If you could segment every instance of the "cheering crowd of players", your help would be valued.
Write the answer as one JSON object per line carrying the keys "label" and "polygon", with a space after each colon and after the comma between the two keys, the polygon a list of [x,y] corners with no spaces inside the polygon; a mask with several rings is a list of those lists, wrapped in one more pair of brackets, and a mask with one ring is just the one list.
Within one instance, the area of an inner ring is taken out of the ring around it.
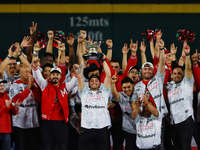
{"label": "cheering crowd of players", "polygon": [[[106,40],[107,50],[107,55],[103,54],[103,58],[86,60],[81,56],[89,51],[84,44],[91,41],[89,37],[86,41],[87,35],[86,31],[82,30],[77,38],[77,46],[74,45],[75,37],[71,32],[66,39],[70,52],[66,53],[66,44],[54,39],[54,31],[48,31],[48,42],[45,53],[39,60],[39,53],[42,48],[39,42],[34,42],[37,25],[33,22],[30,28],[30,36],[24,37],[21,43],[16,42],[9,47],[7,57],[1,61],[0,68],[0,150],[68,150],[110,150],[112,145],[113,150],[122,150],[125,144],[125,150],[187,150],[191,149],[191,140],[193,135],[198,147],[200,147],[200,117],[198,97],[200,82],[199,74],[200,70],[198,64],[200,54],[196,51],[195,53],[190,55],[190,48],[186,41],[183,42],[182,55],[177,62],[176,57],[177,47],[172,43],[169,51],[165,47],[164,42],[161,38],[163,33],[160,30],[157,34],[156,42],[150,39],[150,48],[153,60],[153,63],[147,61],[145,53],[146,49],[145,42],[141,42],[139,47],[138,42],[134,43],[131,41],[129,46],[125,43],[122,49],[123,58],[122,61],[122,70],[118,60],[112,58],[112,50],[113,44],[111,39]],[[52,42],[57,42],[58,58],[53,53]],[[141,58],[137,58],[138,49],[140,48]],[[131,55],[127,60],[127,55],[130,49]],[[142,62],[142,66],[137,66],[138,61]],[[98,53],[102,53],[101,48],[97,48]],[[75,46],[77,62],[75,62]],[[20,59],[20,63],[17,63],[17,59]]]}

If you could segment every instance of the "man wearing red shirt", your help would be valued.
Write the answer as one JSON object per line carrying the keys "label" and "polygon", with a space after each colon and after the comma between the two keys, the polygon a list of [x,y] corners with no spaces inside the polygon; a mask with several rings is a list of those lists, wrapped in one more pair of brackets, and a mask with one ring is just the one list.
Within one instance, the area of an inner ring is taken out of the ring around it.
{"label": "man wearing red shirt", "polygon": [[21,103],[17,102],[16,103],[14,107],[9,97],[8,96],[8,92],[7,94],[4,90],[4,83],[8,83],[6,82],[8,81],[0,79],[0,123],[0,145],[1,145],[0,149],[3,150],[10,150],[11,146],[10,136],[11,130],[11,119],[10,115],[16,115],[18,112],[18,108],[20,104]]}
{"label": "man wearing red shirt", "polygon": [[49,80],[45,80],[39,70],[37,66],[39,60],[36,56],[33,61],[33,67],[32,69],[34,78],[40,87],[42,91],[42,97],[41,101],[42,105],[42,135],[44,143],[44,149],[47,150],[55,150],[56,148],[60,150],[67,150],[68,129],[67,126],[69,112],[68,105],[68,100],[67,96],[69,92],[71,92],[74,87],[76,86],[77,82],[77,78],[74,76],[71,81],[67,83],[61,81],[62,75],[61,69],[57,67],[52,68],[50,72],[50,78]]}

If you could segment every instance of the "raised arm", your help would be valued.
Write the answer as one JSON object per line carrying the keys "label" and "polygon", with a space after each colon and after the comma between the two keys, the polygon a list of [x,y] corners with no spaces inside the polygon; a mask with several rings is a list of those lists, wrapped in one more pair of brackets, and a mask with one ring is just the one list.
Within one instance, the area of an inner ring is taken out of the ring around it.
{"label": "raised arm", "polygon": [[171,60],[173,61],[177,61],[176,60],[177,46],[176,48],[173,42],[170,47],[171,56]]}
{"label": "raised arm", "polygon": [[107,47],[108,45],[107,55],[106,56],[109,61],[112,59],[112,50],[113,44],[111,39],[107,39],[106,42]]}
{"label": "raised arm", "polygon": [[4,71],[6,67],[7,66],[10,59],[13,54],[13,53],[12,49],[14,45],[12,44],[8,50],[8,56],[1,62],[0,67],[0,78],[3,78],[4,76]]}
{"label": "raised arm", "polygon": [[48,36],[49,39],[48,42],[46,49],[46,52],[49,53],[53,54],[53,49],[52,45],[53,43],[54,35],[53,31],[50,30],[47,32]]}
{"label": "raised arm", "polygon": [[83,56],[82,58],[82,56],[85,52],[84,40],[85,40],[83,35],[80,35],[78,38],[77,52],[76,53],[77,57],[77,61],[79,65],[82,63]]}
{"label": "raised arm", "polygon": [[187,40],[186,39],[183,43],[183,47],[181,57],[179,59],[178,64],[181,66],[183,66],[185,62],[184,63],[185,53],[184,48],[187,44]]}
{"label": "raised arm", "polygon": [[165,41],[161,40],[159,42],[159,50],[160,48],[159,54],[160,52],[159,56],[159,60],[158,69],[160,73],[160,74],[164,75],[165,71],[165,61],[164,46],[164,42]]}
{"label": "raised arm", "polygon": [[32,70],[33,78],[34,78],[41,89],[43,91],[46,87],[48,83],[48,81],[44,79],[39,69],[38,68],[37,63],[38,65],[39,59],[37,56],[33,56],[32,63]]}
{"label": "raised arm", "polygon": [[116,73],[113,77],[112,75],[112,81],[111,88],[111,92],[115,100],[118,101],[120,98],[120,96],[119,91],[118,93],[115,85],[116,81],[117,83],[118,78],[116,77]]}
{"label": "raised arm", "polygon": [[110,89],[111,83],[111,72],[109,66],[107,64],[105,59],[102,59],[103,65],[104,70],[106,75],[104,82],[104,86],[108,89]]}
{"label": "raised arm", "polygon": [[196,85],[199,91],[200,87],[200,78],[199,73],[200,75],[200,69],[198,63],[199,61],[200,63],[200,60],[198,58],[198,51],[196,48],[196,52],[191,56],[193,67],[192,66],[194,78]]}
{"label": "raised arm", "polygon": [[77,74],[78,82],[78,88],[79,90],[83,90],[85,86],[85,83],[83,77],[83,60],[82,62],[79,67],[80,68],[76,68],[75,70]]}
{"label": "raised arm", "polygon": [[69,35],[68,33],[69,37],[70,38],[66,37],[66,42],[68,43],[69,47],[69,59],[68,68],[71,68],[72,65],[75,64],[75,59],[74,46],[73,48],[74,44],[74,41],[76,37],[77,36],[73,35],[73,33],[69,33]]}
{"label": "raised arm", "polygon": [[191,66],[190,53],[190,49],[189,45],[185,45],[183,48],[184,51],[186,55],[185,69],[185,73],[186,77],[190,80],[192,77],[192,70]]}
{"label": "raised arm", "polygon": [[127,66],[127,55],[129,51],[130,48],[127,48],[127,44],[125,42],[124,45],[122,49],[123,56],[122,63],[122,72],[124,72]]}
{"label": "raised arm", "polygon": [[146,53],[145,55],[146,49],[145,42],[143,42],[145,41],[141,42],[140,48],[141,54],[142,66],[146,61],[147,63]]}
{"label": "raised arm", "polygon": [[32,61],[32,54],[33,44],[35,36],[37,25],[37,23],[34,24],[34,22],[32,22],[32,26],[30,28],[29,26],[30,32],[31,41],[29,42],[30,46],[26,48],[26,51],[27,59],[29,62],[30,64]]}

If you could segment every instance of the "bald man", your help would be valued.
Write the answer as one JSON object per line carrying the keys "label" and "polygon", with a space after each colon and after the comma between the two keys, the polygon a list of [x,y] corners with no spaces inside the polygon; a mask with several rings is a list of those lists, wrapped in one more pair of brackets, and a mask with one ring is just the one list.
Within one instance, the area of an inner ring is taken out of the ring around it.
{"label": "bald man", "polygon": [[37,144],[39,143],[38,138],[39,140],[39,125],[37,111],[37,99],[35,98],[38,92],[31,74],[31,68],[23,65],[20,68],[19,73],[21,77],[21,78],[17,80],[11,85],[9,93],[9,97],[11,98],[13,103],[15,103],[18,99],[20,103],[21,101],[21,105],[20,105],[18,114],[12,118],[13,120],[13,130],[15,145],[15,150],[34,150],[38,149]]}

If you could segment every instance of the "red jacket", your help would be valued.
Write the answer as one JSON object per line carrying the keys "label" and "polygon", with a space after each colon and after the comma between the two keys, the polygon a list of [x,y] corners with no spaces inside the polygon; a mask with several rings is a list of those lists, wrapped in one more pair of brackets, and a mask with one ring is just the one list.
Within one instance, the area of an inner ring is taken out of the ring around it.
{"label": "red jacket", "polygon": [[8,98],[8,93],[4,92],[3,95],[1,92],[0,95],[0,133],[11,133],[11,119],[10,115],[15,115],[17,114],[19,109],[15,110],[14,106],[11,103],[9,108],[7,108],[6,104],[6,100],[10,100],[9,96]]}
{"label": "red jacket", "polygon": [[[65,122],[68,122],[69,109],[68,106],[68,99],[67,94],[68,92],[66,88],[65,83],[60,82],[61,84],[56,89],[54,86],[49,80],[47,86],[42,92],[42,98],[41,102],[42,108],[41,110],[42,114],[42,119],[47,120],[51,120],[51,116],[53,112],[56,96],[57,95],[58,100],[59,98],[59,103],[60,103],[63,110]],[[61,113],[60,115],[62,115]]]}
{"label": "red jacket", "polygon": [[197,89],[197,94],[200,89],[200,74],[199,76],[200,72],[200,69],[198,64],[193,64],[192,70],[193,68],[193,74],[195,82]]}

